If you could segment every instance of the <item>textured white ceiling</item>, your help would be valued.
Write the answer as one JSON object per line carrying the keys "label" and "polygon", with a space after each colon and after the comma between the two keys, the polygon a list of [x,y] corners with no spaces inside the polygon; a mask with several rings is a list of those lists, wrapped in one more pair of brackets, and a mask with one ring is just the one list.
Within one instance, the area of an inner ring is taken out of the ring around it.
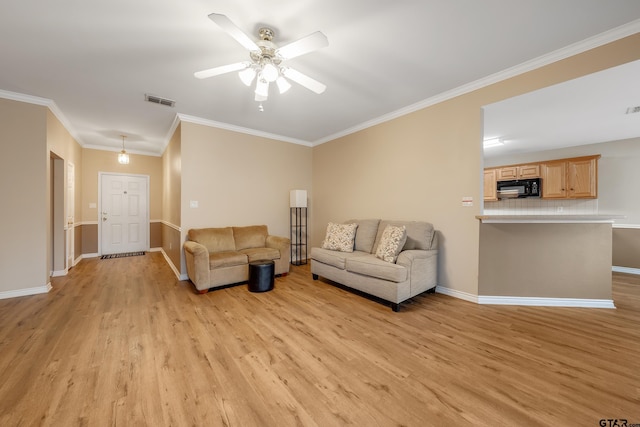
{"label": "textured white ceiling", "polygon": [[[316,144],[500,72],[615,29],[613,33],[639,29],[640,1],[634,0],[607,2],[600,0],[447,0],[348,0],[203,1],[149,0],[2,0],[0,10],[0,96],[9,97],[20,94],[53,100],[67,127],[83,146],[119,150],[121,143],[120,134],[126,134],[128,151],[161,155],[176,115],[310,145]],[[298,86],[281,96],[272,88],[264,112],[259,112],[251,89],[243,85],[234,73],[200,81],[192,76],[195,71],[248,59],[244,49],[206,17],[213,12],[225,14],[245,32],[257,36],[257,28],[265,25],[276,29],[275,43],[283,45],[320,29],[329,39],[329,47],[290,61],[290,65],[327,85],[326,93],[318,95]],[[144,93],[175,99],[174,109],[144,102]]]}
{"label": "textured white ceiling", "polygon": [[485,138],[502,138],[505,142],[504,146],[484,149],[485,157],[493,157],[620,140],[640,137],[640,112],[628,115],[627,110],[634,107],[640,107],[640,60],[626,64],[489,105],[484,107],[484,128]]}

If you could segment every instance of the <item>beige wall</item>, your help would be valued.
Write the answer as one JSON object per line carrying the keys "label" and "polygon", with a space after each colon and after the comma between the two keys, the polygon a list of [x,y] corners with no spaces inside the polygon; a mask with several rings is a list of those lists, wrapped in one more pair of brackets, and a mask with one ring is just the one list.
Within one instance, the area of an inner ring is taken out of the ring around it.
{"label": "beige wall", "polygon": [[162,212],[162,220],[175,226],[179,227],[181,223],[181,213],[180,209],[181,191],[181,125],[179,124],[171,138],[162,157],[163,179]]}
{"label": "beige wall", "polygon": [[[190,228],[236,226],[258,224],[266,224],[271,234],[289,236],[289,190],[305,188],[313,201],[311,162],[312,149],[308,147],[191,123],[183,122],[181,126],[181,219],[182,241]],[[198,208],[190,208],[190,201],[198,201]],[[183,266],[182,273],[187,271]]]}
{"label": "beige wall", "polygon": [[0,161],[0,192],[2,196],[2,220],[0,226],[0,292],[47,286],[49,279],[49,272],[47,268],[48,244],[47,233],[50,207],[48,195],[49,157],[46,148],[47,107],[0,99],[0,145],[3,151]]}
{"label": "beige wall", "polygon": [[[314,198],[312,243],[316,245],[321,241],[327,222],[366,217],[425,220],[432,222],[441,233],[438,284],[457,291],[478,294],[478,268],[479,226],[475,216],[479,214],[482,203],[480,189],[483,163],[481,146],[482,134],[482,106],[488,104],[640,58],[640,33],[607,45],[495,84],[476,91],[319,146],[314,148],[313,165]],[[466,196],[473,196],[474,207],[461,207],[461,199]]]}
{"label": "beige wall", "polygon": [[172,263],[175,270],[180,271],[181,247],[181,236],[180,232],[181,220],[181,138],[182,128],[180,123],[171,138],[169,143],[162,157],[163,171],[163,198],[161,242],[161,246],[164,252]]}
{"label": "beige wall", "polygon": [[[53,265],[49,264],[49,270],[56,271],[64,270],[66,263],[66,230],[68,226],[67,221],[68,217],[73,217],[75,229],[79,229],[82,189],[82,180],[80,179],[82,170],[82,148],[59,120],[51,111],[47,109],[47,145],[50,156],[59,169],[56,182],[52,182],[51,178],[56,176],[55,172],[49,175],[50,179],[47,185],[50,191],[49,196],[52,207],[59,206],[61,218],[55,215],[52,216],[51,220],[55,219],[55,223],[50,223],[47,235],[53,238],[53,242],[49,241],[48,248],[54,252],[47,257],[53,260]],[[70,213],[68,205],[69,196],[68,178],[69,164],[73,164],[74,174],[74,211]],[[82,254],[82,245],[74,245],[73,260],[77,259]],[[51,194],[51,188],[57,188],[62,191],[55,191]]]}
{"label": "beige wall", "polygon": [[612,233],[610,224],[595,224],[481,224],[480,230],[479,295],[488,296],[594,299],[612,300],[611,271]]}
{"label": "beige wall", "polygon": [[640,270],[640,228],[613,228],[613,252],[612,257],[614,266]]}

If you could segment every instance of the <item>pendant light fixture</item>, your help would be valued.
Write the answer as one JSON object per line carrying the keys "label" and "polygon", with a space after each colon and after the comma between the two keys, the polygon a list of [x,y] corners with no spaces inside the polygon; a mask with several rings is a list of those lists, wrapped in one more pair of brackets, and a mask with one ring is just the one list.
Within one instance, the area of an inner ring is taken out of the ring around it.
{"label": "pendant light fixture", "polygon": [[118,155],[118,162],[121,164],[129,164],[129,155],[125,150],[124,141],[126,137],[125,135],[120,135],[122,138],[122,150]]}

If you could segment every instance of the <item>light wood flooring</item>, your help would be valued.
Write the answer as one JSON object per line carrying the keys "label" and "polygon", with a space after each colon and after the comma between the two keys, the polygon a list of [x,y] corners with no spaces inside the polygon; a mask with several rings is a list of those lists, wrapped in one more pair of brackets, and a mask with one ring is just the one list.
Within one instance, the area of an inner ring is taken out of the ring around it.
{"label": "light wood flooring", "polygon": [[613,274],[615,310],[597,309],[481,306],[436,293],[417,296],[396,314],[388,307],[322,281],[312,281],[308,266],[293,267],[290,276],[276,279],[276,290],[254,295],[243,285],[198,295],[189,282],[178,282],[159,252],[143,256],[106,260],[83,260],[66,276],[53,279],[53,290],[47,294],[0,301],[0,426],[8,426],[358,426],[599,426],[599,419],[627,419],[629,423],[640,423],[640,276]]}

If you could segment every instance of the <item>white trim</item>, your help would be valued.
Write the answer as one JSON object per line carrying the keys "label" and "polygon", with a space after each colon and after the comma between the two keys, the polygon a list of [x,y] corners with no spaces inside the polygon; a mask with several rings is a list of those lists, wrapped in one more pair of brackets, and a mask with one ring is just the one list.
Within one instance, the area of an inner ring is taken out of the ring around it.
{"label": "white trim", "polygon": [[0,98],[3,98],[26,103],[48,107],[49,109],[76,141],[83,147],[85,146],[78,137],[76,132],[57,105],[54,100],[10,91],[0,90]]}
{"label": "white trim", "polygon": [[47,293],[52,289],[51,283],[46,283],[48,284],[42,286],[15,290],[7,291],[0,292],[0,299],[6,299],[33,295]]}
{"label": "white trim", "polygon": [[446,287],[440,286],[436,286],[436,292],[439,293],[450,296],[467,301],[475,303],[478,303],[478,299],[477,295],[471,294],[466,292],[460,291]]}
{"label": "white trim", "polygon": [[161,252],[167,263],[171,269],[174,273],[174,274],[180,281],[184,280],[188,280],[188,277],[183,277],[187,275],[181,275],[180,271],[177,268],[166,253],[163,248],[159,247],[161,248],[154,248],[149,251],[152,252],[157,252],[157,251]]}
{"label": "white trim", "polygon": [[618,224],[614,223],[613,226],[613,228],[622,229],[640,229],[640,224]]}
{"label": "white trim", "polygon": [[613,300],[599,299],[554,298],[532,297],[490,296],[478,296],[478,304],[495,305],[537,306],[554,307],[571,307],[594,308],[605,308],[614,309],[615,307]]}
{"label": "white trim", "polygon": [[612,271],[615,272],[624,273],[629,274],[640,275],[640,269],[636,268],[623,267],[617,266],[612,266]]}
{"label": "white trim", "polygon": [[161,220],[159,221],[164,225],[169,227],[179,232],[181,232],[182,231],[180,226],[175,225],[167,221]]}
{"label": "white trim", "polygon": [[52,271],[51,273],[51,277],[58,277],[65,276],[68,274],[68,270],[66,267],[64,270],[60,270]]}
{"label": "white trim", "polygon": [[83,221],[79,222],[76,222],[75,221],[74,226],[82,225],[80,226],[89,225],[98,225],[99,223],[99,221]]}
{"label": "white trim", "polygon": [[181,121],[217,128],[264,138],[311,147],[312,143],[302,140],[274,134],[257,130],[211,120],[178,113],[178,116]]}
{"label": "white trim", "polygon": [[162,145],[160,150],[163,156],[171,140],[171,139],[175,132],[181,121],[180,115],[176,114],[172,123],[165,137]]}

